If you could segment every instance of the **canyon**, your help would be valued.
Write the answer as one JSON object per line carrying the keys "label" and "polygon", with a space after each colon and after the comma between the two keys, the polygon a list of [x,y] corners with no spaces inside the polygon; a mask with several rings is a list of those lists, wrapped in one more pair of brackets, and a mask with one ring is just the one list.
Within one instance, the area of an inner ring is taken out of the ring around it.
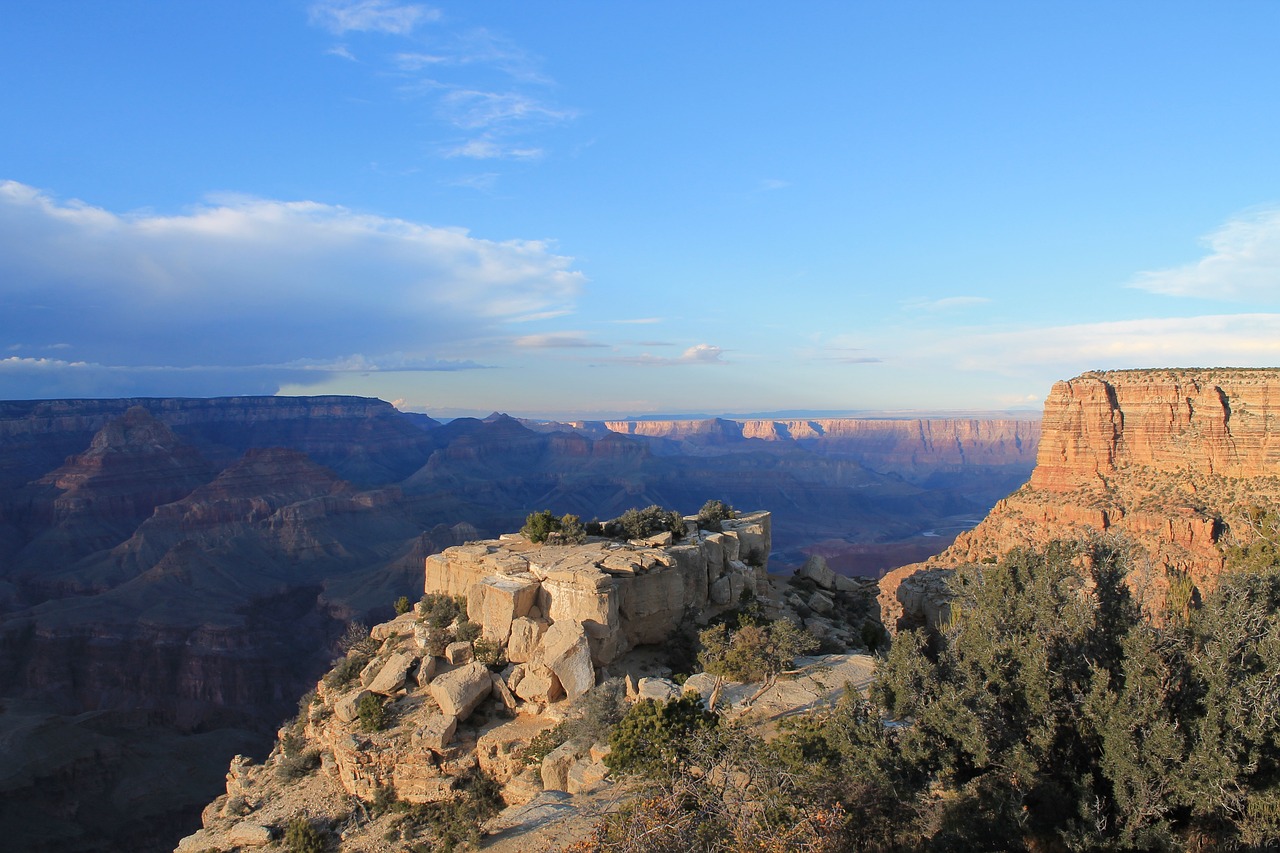
{"label": "canyon", "polygon": [[348,624],[386,619],[397,596],[420,592],[425,557],[518,527],[534,508],[606,518],[653,503],[690,512],[713,496],[737,505],[773,507],[771,551],[778,567],[796,566],[813,553],[854,554],[864,574],[936,552],[950,539],[918,535],[982,513],[1027,476],[1038,436],[1036,422],[1016,419],[873,421],[861,426],[827,421],[732,422],[720,419],[655,426],[531,423],[500,415],[444,422],[400,412],[382,401],[350,397],[0,401],[0,830],[23,850],[167,849],[197,821],[199,809],[222,785],[228,755],[265,751],[278,722],[293,712],[297,697],[326,669]]}
{"label": "canyon", "polygon": [[1186,578],[1198,596],[1212,591],[1224,569],[1227,548],[1253,541],[1253,517],[1280,502],[1280,369],[1165,369],[1091,372],[1055,384],[1046,400],[1036,466],[1027,483],[997,504],[978,526],[959,535],[948,549],[929,560],[895,569],[882,582],[881,599],[887,625],[905,627],[946,618],[939,600],[944,573],[959,565],[991,562],[1016,547],[1039,547],[1050,541],[1108,534],[1136,549],[1129,584],[1140,603],[1153,615],[1163,611],[1171,583]]}

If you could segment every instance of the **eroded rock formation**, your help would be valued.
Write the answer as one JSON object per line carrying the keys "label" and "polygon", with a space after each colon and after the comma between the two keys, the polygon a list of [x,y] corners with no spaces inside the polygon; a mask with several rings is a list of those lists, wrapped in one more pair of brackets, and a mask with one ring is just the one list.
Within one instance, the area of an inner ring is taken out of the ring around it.
{"label": "eroded rock formation", "polygon": [[919,571],[994,560],[1015,547],[1036,547],[1058,538],[1070,539],[1101,532],[1121,534],[1139,547],[1141,556],[1129,582],[1148,609],[1160,608],[1172,573],[1186,574],[1203,593],[1212,589],[1224,567],[1224,543],[1249,536],[1242,521],[1252,507],[1274,505],[1280,498],[1280,369],[1164,369],[1092,372],[1055,384],[1045,404],[1037,463],[1028,483],[996,506],[976,529],[959,535],[951,548],[926,562],[897,569],[881,581],[881,600],[887,626],[917,624],[940,611],[937,588]]}

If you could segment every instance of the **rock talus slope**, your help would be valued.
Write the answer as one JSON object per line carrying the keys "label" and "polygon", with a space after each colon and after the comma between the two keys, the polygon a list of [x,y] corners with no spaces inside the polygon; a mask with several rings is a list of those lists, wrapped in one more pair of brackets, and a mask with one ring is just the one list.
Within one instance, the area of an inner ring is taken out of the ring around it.
{"label": "rock talus slope", "polygon": [[1146,607],[1159,608],[1172,574],[1186,574],[1203,593],[1212,589],[1224,568],[1224,545],[1249,538],[1245,519],[1252,508],[1274,506],[1280,499],[1280,369],[1163,369],[1093,372],[1055,384],[1046,401],[1036,466],[1027,484],[998,504],[978,527],[960,535],[949,549],[926,562],[896,569],[881,582],[881,600],[887,626],[921,623],[940,610],[925,588],[929,583],[919,571],[994,560],[1015,547],[1036,547],[1054,539],[1071,539],[1097,532],[1119,533],[1139,547],[1141,556],[1130,581]]}

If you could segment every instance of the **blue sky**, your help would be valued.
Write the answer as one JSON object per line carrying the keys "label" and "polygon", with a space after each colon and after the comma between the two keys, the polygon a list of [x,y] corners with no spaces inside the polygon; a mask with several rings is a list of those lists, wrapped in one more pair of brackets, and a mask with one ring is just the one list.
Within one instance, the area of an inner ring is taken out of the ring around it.
{"label": "blue sky", "polygon": [[0,397],[355,393],[444,416],[500,410],[534,416],[1037,407],[1053,381],[1095,368],[1280,364],[1280,5],[1273,3],[596,3],[188,0],[182,3],[50,0],[0,6]]}

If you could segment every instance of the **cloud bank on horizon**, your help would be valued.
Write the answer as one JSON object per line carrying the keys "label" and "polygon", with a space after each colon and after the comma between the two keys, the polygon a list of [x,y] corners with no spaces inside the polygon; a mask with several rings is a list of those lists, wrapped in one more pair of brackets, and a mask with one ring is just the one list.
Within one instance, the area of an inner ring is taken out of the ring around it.
{"label": "cloud bank on horizon", "polygon": [[[779,17],[721,6],[642,9],[321,0],[302,9],[258,10],[252,33],[194,5],[143,12],[89,8],[69,21],[11,9],[15,50],[0,59],[0,109],[15,119],[0,177],[0,398],[271,393],[364,393],[447,416],[500,409],[533,416],[609,416],[661,412],[1034,407],[1054,380],[1097,368],[1280,365],[1280,117],[1228,105],[1213,94],[1230,86],[1240,102],[1271,103],[1280,92],[1280,63],[1264,35],[1280,10],[1253,8],[1152,19],[1130,7],[1101,29],[1080,9],[927,10],[928,29],[908,9],[802,8]],[[680,28],[663,25],[664,11],[686,16]],[[87,74],[101,85],[80,95]]]}

